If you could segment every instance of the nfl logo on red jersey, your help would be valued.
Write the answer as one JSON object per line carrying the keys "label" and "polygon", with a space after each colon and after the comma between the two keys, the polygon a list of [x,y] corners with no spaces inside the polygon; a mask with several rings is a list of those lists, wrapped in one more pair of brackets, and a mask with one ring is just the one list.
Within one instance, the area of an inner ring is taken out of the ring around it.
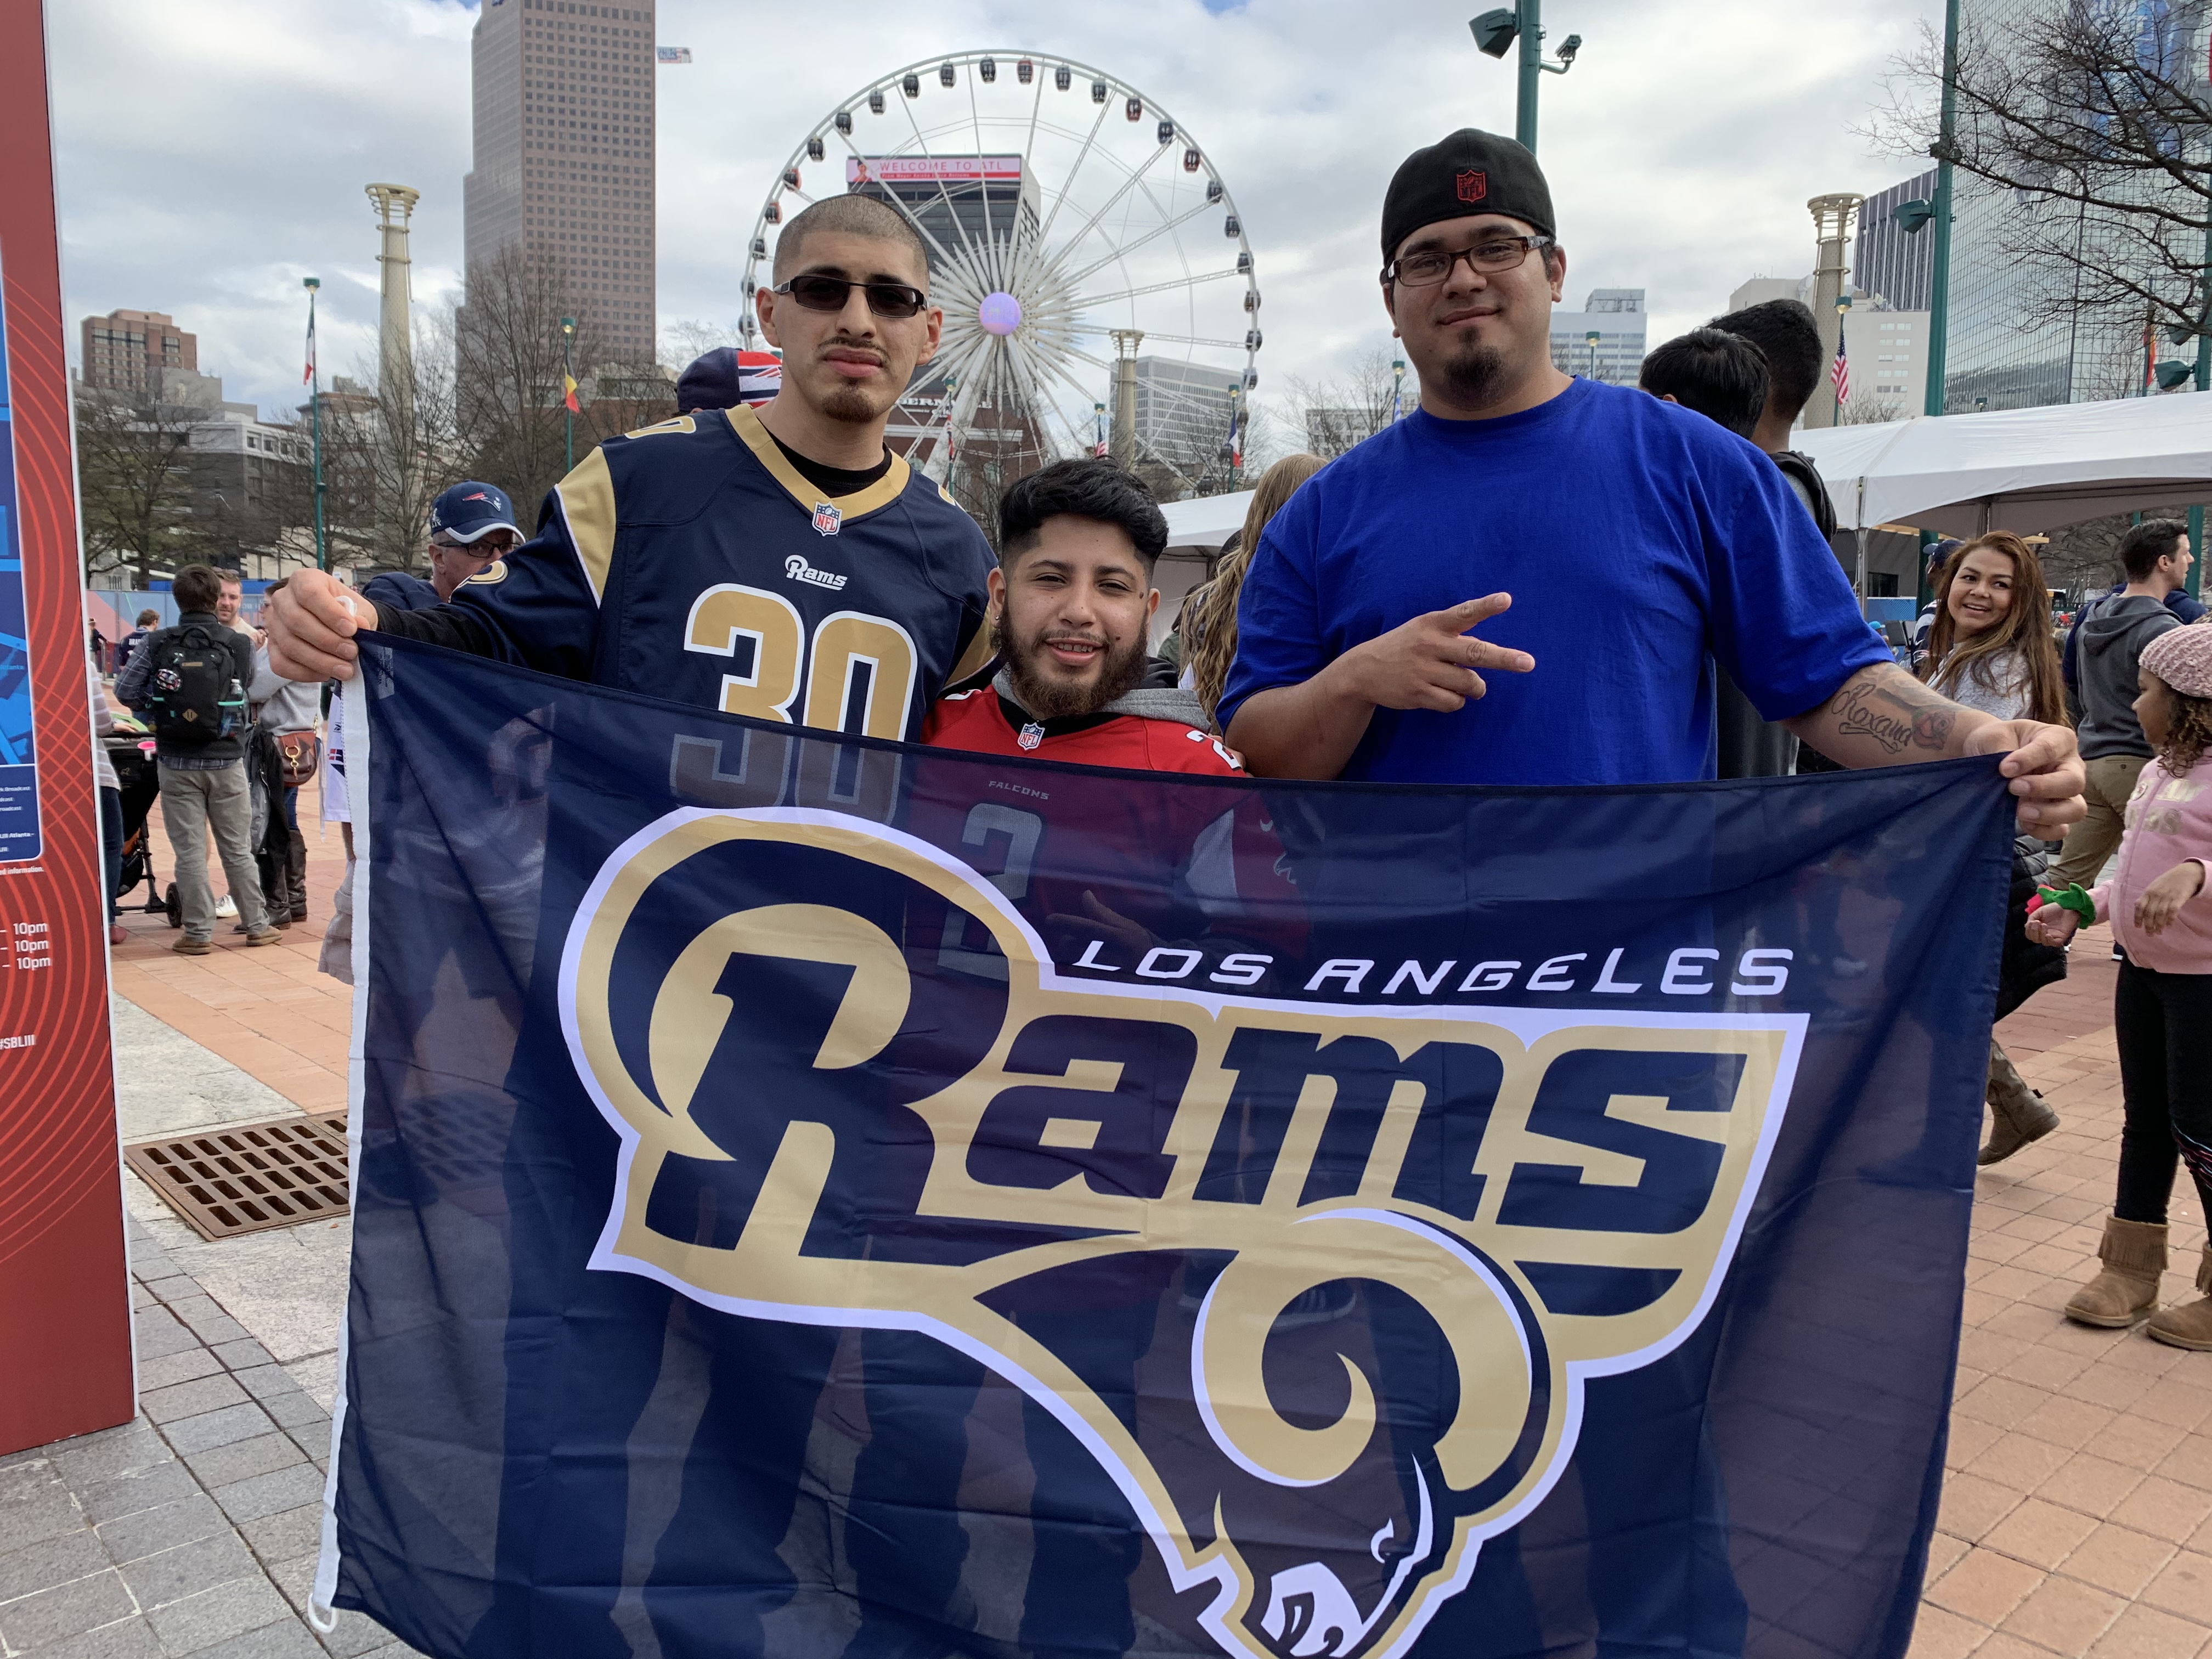
{"label": "nfl logo on red jersey", "polygon": [[842,520],[842,513],[838,507],[830,502],[819,502],[814,508],[811,521],[813,528],[824,538],[838,534]]}

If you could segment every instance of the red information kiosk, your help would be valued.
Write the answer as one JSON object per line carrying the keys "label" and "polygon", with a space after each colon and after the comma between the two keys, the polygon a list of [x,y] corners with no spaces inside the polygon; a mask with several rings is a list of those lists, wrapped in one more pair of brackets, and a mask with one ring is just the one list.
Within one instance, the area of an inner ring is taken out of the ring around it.
{"label": "red information kiosk", "polygon": [[63,317],[43,14],[39,0],[0,0],[0,1454],[121,1423],[136,1409],[110,1029],[102,860],[92,772],[83,593]]}

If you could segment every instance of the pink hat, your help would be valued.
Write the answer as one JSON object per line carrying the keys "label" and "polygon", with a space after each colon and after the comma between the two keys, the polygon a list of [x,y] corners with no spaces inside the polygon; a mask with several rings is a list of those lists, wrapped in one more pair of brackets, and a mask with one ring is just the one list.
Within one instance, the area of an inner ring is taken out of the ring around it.
{"label": "pink hat", "polygon": [[2142,653],[2140,665],[2178,692],[2192,697],[2212,698],[2212,614],[2196,623],[2168,630],[2150,643]]}

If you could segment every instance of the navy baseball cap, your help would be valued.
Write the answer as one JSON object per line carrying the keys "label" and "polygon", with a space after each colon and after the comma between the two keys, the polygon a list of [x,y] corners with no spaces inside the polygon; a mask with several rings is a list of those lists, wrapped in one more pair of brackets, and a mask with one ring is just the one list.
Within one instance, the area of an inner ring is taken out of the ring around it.
{"label": "navy baseball cap", "polygon": [[781,361],[770,353],[721,347],[708,350],[692,362],[680,374],[676,388],[678,415],[763,404],[772,399],[781,383]]}
{"label": "navy baseball cap", "polygon": [[435,499],[430,512],[430,532],[432,538],[467,546],[493,531],[506,530],[520,538],[521,532],[514,522],[513,509],[507,494],[493,484],[465,480],[449,487]]}

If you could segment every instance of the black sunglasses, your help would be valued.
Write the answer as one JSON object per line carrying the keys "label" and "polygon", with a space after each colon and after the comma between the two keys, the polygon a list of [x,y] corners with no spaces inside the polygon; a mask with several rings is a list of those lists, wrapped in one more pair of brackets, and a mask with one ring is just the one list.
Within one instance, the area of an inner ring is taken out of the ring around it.
{"label": "black sunglasses", "polygon": [[850,289],[862,289],[871,313],[889,319],[910,319],[928,303],[926,293],[906,284],[885,282],[857,282],[817,272],[797,276],[773,288],[770,292],[790,296],[802,308],[822,313],[841,313],[848,304]]}

